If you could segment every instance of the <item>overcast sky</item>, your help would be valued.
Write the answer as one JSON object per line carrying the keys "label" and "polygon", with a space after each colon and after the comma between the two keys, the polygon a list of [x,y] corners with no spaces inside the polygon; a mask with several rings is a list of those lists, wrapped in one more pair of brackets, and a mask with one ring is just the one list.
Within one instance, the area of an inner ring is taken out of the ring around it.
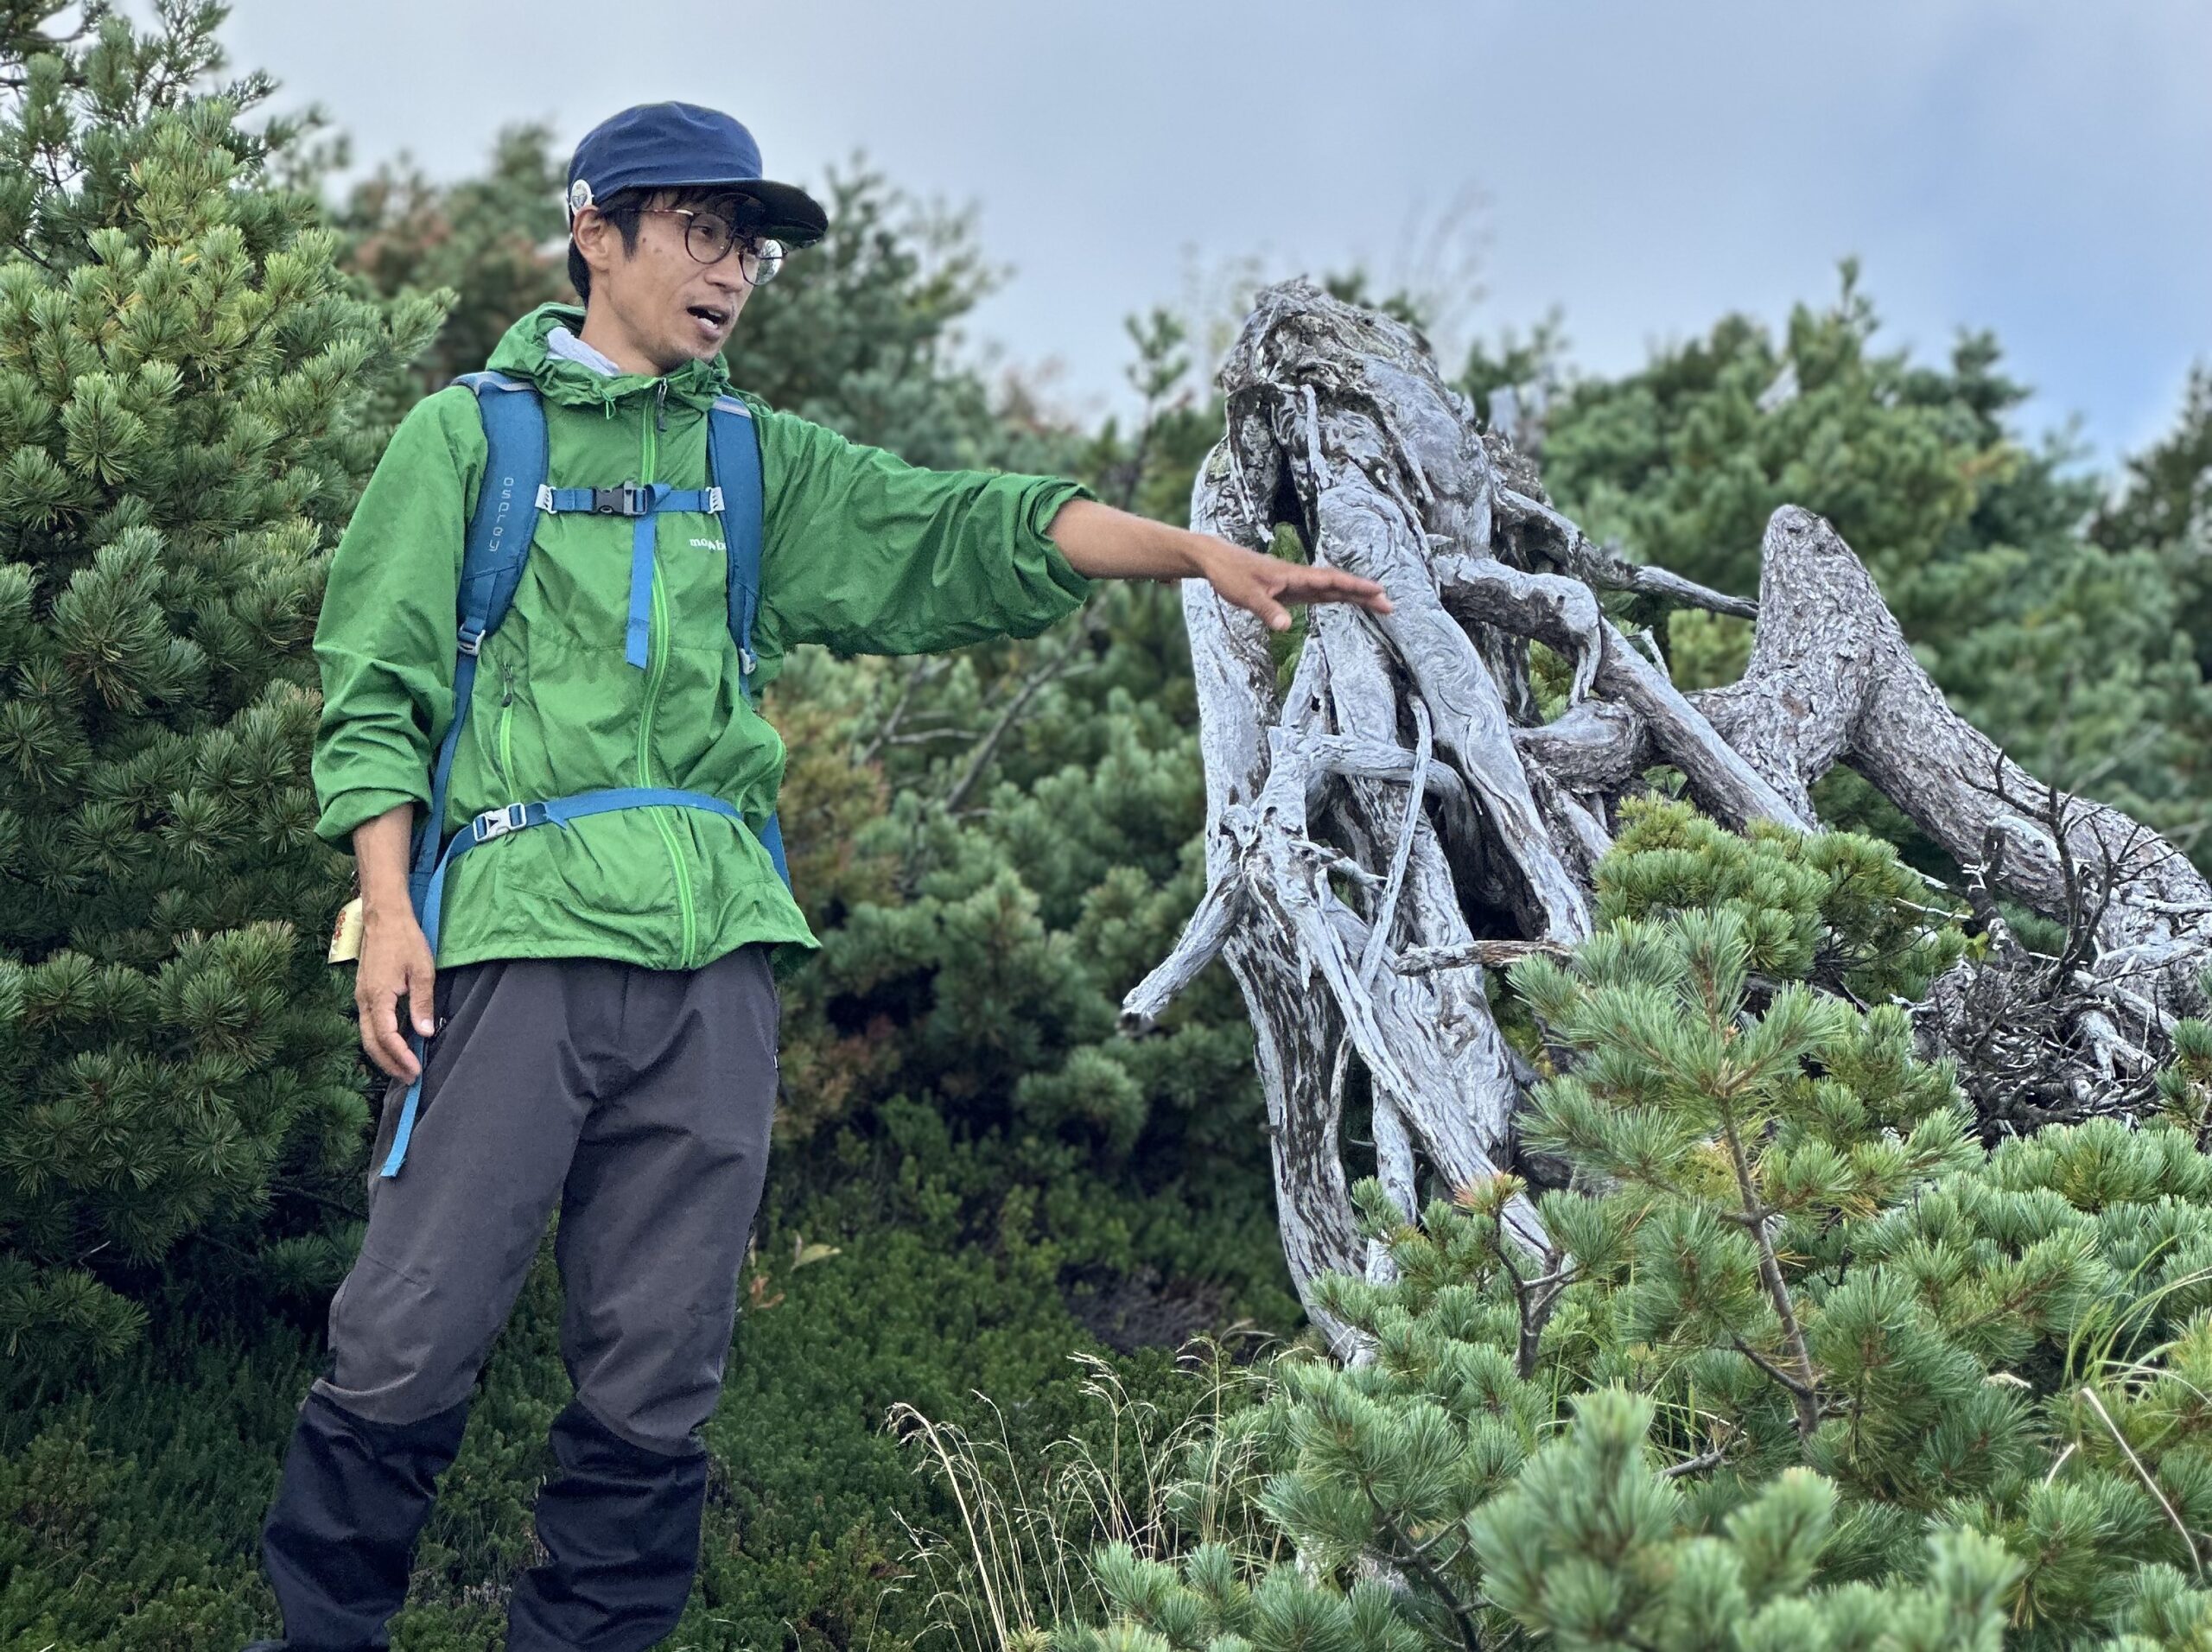
{"label": "overcast sky", "polygon": [[479,168],[499,126],[531,118],[553,123],[564,146],[616,107],[672,96],[727,108],[755,131],[771,175],[810,184],[858,151],[912,192],[979,208],[981,242],[1014,276],[973,321],[972,337],[1030,366],[1057,360],[1058,399],[1079,414],[1123,403],[1124,315],[1207,297],[1239,264],[1316,274],[1363,260],[1385,277],[1451,270],[1477,242],[1484,295],[1461,330],[1523,327],[1559,306],[1579,365],[1616,372],[1737,308],[1779,322],[1793,301],[1829,298],[1838,258],[1856,252],[1891,340],[1939,353],[1961,324],[1995,328],[2044,424],[2078,413],[2105,454],[2149,441],[2171,419],[2189,364],[2212,353],[2212,0],[1857,0],[1848,5],[1722,0],[783,0],[379,1],[239,0],[226,34],[237,67],[265,67],[283,80],[283,105],[322,104],[368,162],[407,149],[435,176]]}

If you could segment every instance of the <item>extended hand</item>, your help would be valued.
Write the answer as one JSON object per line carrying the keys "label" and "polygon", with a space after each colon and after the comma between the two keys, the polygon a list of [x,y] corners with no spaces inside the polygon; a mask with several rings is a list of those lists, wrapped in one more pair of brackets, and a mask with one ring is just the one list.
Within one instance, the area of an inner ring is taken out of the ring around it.
{"label": "extended hand", "polygon": [[1330,601],[1351,601],[1377,613],[1390,613],[1394,607],[1380,583],[1337,569],[1292,563],[1270,555],[1253,551],[1208,536],[1193,535],[1204,543],[1198,556],[1203,575],[1223,599],[1260,617],[1273,631],[1286,630],[1292,620],[1287,605]]}
{"label": "extended hand", "polygon": [[1150,578],[1162,581],[1203,576],[1225,600],[1257,615],[1273,630],[1286,630],[1292,620],[1286,605],[1329,601],[1351,601],[1379,614],[1393,612],[1390,600],[1377,582],[1333,569],[1297,564],[1240,547],[1219,537],[1140,518],[1092,500],[1073,499],[1063,505],[1051,523],[1050,534],[1076,570],[1090,578]]}

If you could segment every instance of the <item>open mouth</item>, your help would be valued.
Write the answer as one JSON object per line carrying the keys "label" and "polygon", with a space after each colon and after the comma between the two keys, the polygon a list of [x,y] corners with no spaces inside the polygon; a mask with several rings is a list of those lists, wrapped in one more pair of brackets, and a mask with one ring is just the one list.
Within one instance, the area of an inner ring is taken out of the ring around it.
{"label": "open mouth", "polygon": [[728,324],[734,314],[729,309],[709,303],[696,303],[688,307],[688,313],[696,321],[702,333],[717,336]]}

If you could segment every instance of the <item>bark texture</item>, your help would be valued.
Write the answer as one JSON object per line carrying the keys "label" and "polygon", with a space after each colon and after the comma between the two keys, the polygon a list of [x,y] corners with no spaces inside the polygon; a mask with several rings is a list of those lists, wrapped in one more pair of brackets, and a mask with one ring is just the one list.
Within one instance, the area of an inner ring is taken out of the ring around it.
{"label": "bark texture", "polygon": [[[1863,564],[1824,519],[1787,506],[1768,524],[1757,604],[1624,560],[1596,545],[1544,498],[1530,463],[1478,423],[1409,328],[1295,282],[1265,290],[1223,369],[1228,426],[1195,484],[1192,525],[1259,549],[1287,524],[1315,559],[1382,581],[1395,607],[1389,617],[1319,607],[1284,688],[1262,624],[1192,581],[1182,591],[1198,684],[1207,791],[1208,892],[1172,954],[1124,1001],[1124,1027],[1141,1031],[1208,963],[1224,960],[1250,1008],[1267,1101],[1280,1222],[1294,1280],[1340,1353],[1360,1356],[1347,1329],[1315,1309],[1308,1285],[1322,1271],[1388,1271],[1360,1241],[1348,1190],[1356,1175],[1375,1173],[1408,1215],[1420,1198],[1516,1168],[1512,1122],[1532,1075],[1504,1042],[1491,1013],[1484,972],[1529,951],[1568,948],[1590,932],[1592,867],[1610,844],[1619,805],[1660,763],[1681,771],[1698,806],[1734,827],[1761,817],[1813,830],[1812,785],[1838,763],[1854,767],[1955,857],[1990,951],[1942,979],[1915,1012],[1926,1052],[1952,1057],[1991,1130],[2130,1106],[2145,1096],[2175,1016],[2198,1009],[2212,929],[2212,886],[2170,844],[2120,812],[2038,784],[1955,713],[1916,662]],[[1756,619],[1751,667],[1729,688],[1688,696],[1599,607],[1599,592],[1621,589]],[[1529,679],[1531,639],[1575,662],[1567,714],[1544,722]],[[2000,893],[2066,925],[2063,956],[2037,956],[2013,939],[1994,903]],[[1367,1144],[1345,1140],[1346,1095],[1356,1083],[1372,1129]],[[1508,1223],[1533,1250],[1545,1244],[1535,1210],[1516,1200]]]}

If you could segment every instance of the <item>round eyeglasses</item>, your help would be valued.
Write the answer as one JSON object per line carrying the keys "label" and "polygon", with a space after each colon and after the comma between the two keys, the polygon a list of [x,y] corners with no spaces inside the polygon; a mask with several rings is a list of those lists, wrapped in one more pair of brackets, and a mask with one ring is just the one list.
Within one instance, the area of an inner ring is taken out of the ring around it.
{"label": "round eyeglasses", "polygon": [[772,280],[782,267],[785,251],[779,241],[744,232],[724,214],[711,211],[676,208],[642,208],[643,212],[677,216],[686,219],[684,238],[687,253],[701,265],[718,263],[735,248],[739,251],[741,273],[750,286],[760,287]]}

